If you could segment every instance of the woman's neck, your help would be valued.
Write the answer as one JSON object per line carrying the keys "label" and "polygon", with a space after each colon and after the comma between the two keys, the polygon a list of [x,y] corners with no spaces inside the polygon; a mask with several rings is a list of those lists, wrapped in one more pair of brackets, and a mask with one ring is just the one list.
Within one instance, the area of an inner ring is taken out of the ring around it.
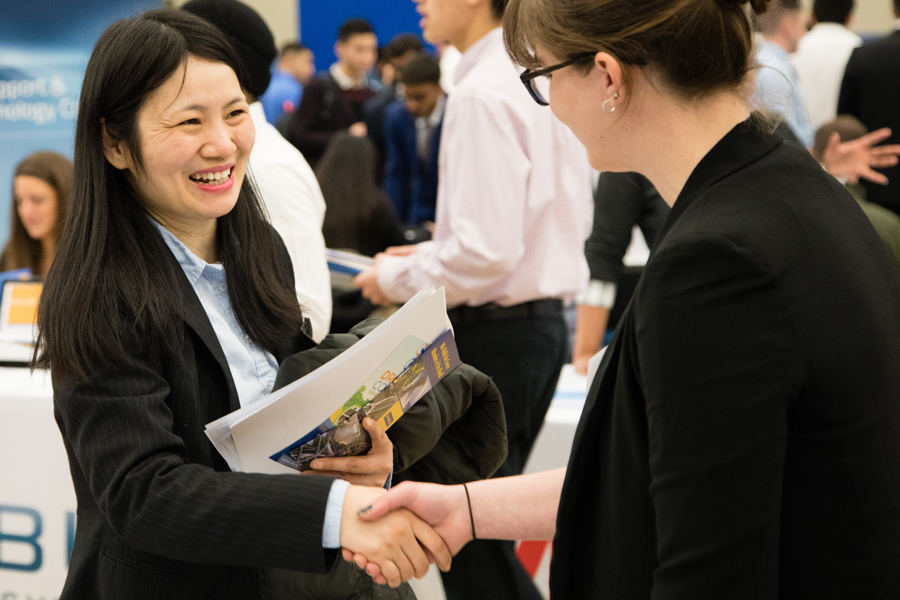
{"label": "woman's neck", "polygon": [[217,259],[216,246],[216,233],[217,219],[210,220],[198,225],[186,225],[177,221],[166,219],[153,215],[156,220],[188,248],[194,254],[209,264],[215,263]]}
{"label": "woman's neck", "polygon": [[633,142],[628,154],[634,170],[646,176],[654,185],[668,205],[673,206],[691,174],[699,163],[720,140],[737,125],[749,118],[750,114],[743,100],[737,93],[720,93],[702,100],[680,103],[670,96],[651,89],[639,108],[640,114],[630,114],[627,134]]}
{"label": "woman's neck", "polygon": [[51,236],[48,236],[41,240],[41,255],[40,274],[45,275],[47,274],[55,256],[55,237]]}

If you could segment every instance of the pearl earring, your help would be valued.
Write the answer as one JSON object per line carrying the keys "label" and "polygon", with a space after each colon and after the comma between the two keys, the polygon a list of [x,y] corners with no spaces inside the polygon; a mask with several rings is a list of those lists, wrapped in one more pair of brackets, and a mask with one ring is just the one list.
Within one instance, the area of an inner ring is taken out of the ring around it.
{"label": "pearl earring", "polygon": [[619,96],[618,92],[615,92],[612,97],[607,99],[602,105],[602,110],[606,113],[614,113],[617,107],[613,106],[611,110],[608,110],[607,107],[608,103],[612,100],[618,100]]}

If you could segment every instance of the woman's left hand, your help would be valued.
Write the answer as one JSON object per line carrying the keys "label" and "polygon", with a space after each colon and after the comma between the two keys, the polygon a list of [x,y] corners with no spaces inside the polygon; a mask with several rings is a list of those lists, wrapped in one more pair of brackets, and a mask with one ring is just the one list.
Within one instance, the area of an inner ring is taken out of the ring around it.
{"label": "woman's left hand", "polygon": [[376,487],[383,487],[393,468],[393,446],[389,438],[373,419],[366,417],[362,422],[363,426],[370,435],[372,442],[372,447],[366,455],[348,457],[315,459],[309,464],[312,470],[305,473],[327,475],[343,479],[352,484]]}

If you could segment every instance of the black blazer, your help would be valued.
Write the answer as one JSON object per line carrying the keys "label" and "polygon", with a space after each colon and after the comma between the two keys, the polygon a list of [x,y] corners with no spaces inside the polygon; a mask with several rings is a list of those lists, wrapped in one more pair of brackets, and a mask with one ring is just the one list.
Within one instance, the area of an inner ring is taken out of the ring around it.
{"label": "black blazer", "polygon": [[[838,102],[838,114],[849,114],[855,116],[871,131],[883,127],[891,127],[894,133],[885,143],[900,144],[900,110],[897,103],[900,98],[900,30],[885,38],[865,45],[853,51],[846,68]],[[900,165],[881,170],[890,181],[889,185],[883,186],[863,180],[869,201],[879,204],[900,214]]]}
{"label": "black blazer", "polygon": [[594,195],[594,213],[591,233],[585,243],[585,254],[590,272],[591,280],[618,283],[624,269],[623,258],[631,241],[633,226],[639,226],[648,245],[652,247],[668,217],[670,209],[651,182],[640,174],[605,172],[600,177]]}
{"label": "black blazer", "polygon": [[801,148],[748,122],[735,127],[698,165],[675,204],[633,298],[594,379],[575,438],[560,505],[551,574],[553,600],[594,598],[677,600],[900,599],[900,271],[853,198]]}
{"label": "black blazer", "polygon": [[[108,369],[93,376],[88,385],[53,380],[55,413],[67,451],[77,499],[77,527],[71,561],[61,599],[112,600],[230,598],[260,598],[259,567],[268,565],[323,573],[336,553],[322,549],[322,531],[325,507],[332,479],[233,473],[203,433],[205,424],[239,407],[237,394],[226,360],[205,311],[175,258],[165,249],[173,276],[172,289],[183,301],[183,341],[179,352],[159,362],[148,359],[140,340],[125,333],[126,345],[139,366],[129,370]],[[315,343],[301,334],[291,342],[290,353],[310,347]],[[290,260],[282,245],[281,259],[290,278]]]}

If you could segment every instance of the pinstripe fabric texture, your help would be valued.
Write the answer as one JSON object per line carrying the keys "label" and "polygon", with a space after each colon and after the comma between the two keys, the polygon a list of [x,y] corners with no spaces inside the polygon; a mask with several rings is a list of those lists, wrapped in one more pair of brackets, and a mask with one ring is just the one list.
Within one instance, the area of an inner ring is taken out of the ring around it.
{"label": "pinstripe fabric texture", "polygon": [[[126,347],[139,365],[126,371],[108,369],[95,374],[88,385],[53,379],[55,414],[67,451],[78,503],[76,534],[69,572],[60,600],[140,600],[144,599],[261,598],[259,567],[270,566],[325,573],[337,553],[322,549],[322,525],[331,479],[319,477],[275,476],[232,473],[203,433],[204,425],[238,407],[237,395],[226,361],[204,310],[172,255],[173,291],[183,298],[184,335],[179,352],[160,361],[151,360],[137,336],[123,331]],[[311,347],[315,343],[301,335],[292,344],[291,353]]]}

